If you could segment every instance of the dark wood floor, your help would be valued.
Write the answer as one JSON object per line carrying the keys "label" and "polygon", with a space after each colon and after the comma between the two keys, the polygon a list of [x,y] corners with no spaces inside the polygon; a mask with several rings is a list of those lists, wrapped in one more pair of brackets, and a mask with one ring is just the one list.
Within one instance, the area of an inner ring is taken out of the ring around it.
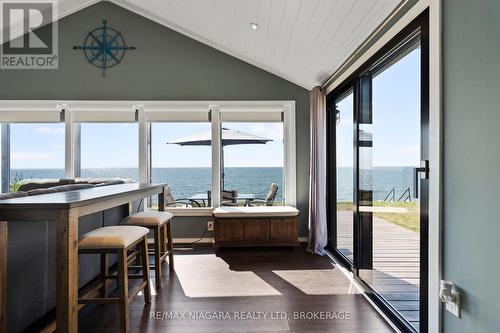
{"label": "dark wood floor", "polygon": [[[370,305],[342,273],[327,257],[320,257],[309,254],[302,248],[295,250],[283,249],[223,250],[216,256],[209,247],[199,246],[193,251],[177,251],[175,256],[176,272],[164,275],[163,288],[153,295],[153,303],[145,307],[142,297],[137,297],[130,305],[130,332],[318,332],[374,332],[378,333],[392,332],[391,328]],[[118,308],[113,305],[88,305],[79,312],[79,332],[117,332],[118,324]],[[300,313],[323,312],[330,317],[347,313],[350,319],[295,319],[294,314]],[[215,312],[223,312],[218,317],[224,317],[227,313],[231,319],[181,319],[182,315],[209,315]],[[243,316],[262,316],[266,315],[267,319],[239,319]],[[271,315],[278,316],[289,316],[285,319],[270,318]],[[240,318],[234,318],[238,312]]]}

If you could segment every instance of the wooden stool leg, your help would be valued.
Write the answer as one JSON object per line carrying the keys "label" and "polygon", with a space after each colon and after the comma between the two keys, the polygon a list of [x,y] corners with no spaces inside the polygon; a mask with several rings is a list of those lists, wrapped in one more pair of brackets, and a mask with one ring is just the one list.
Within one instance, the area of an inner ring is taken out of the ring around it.
{"label": "wooden stool leg", "polygon": [[101,255],[101,271],[100,278],[103,285],[101,289],[101,297],[106,299],[108,292],[106,276],[108,275],[109,270],[109,266],[108,255],[104,253],[102,254]]}
{"label": "wooden stool leg", "polygon": [[169,267],[172,272],[174,269],[174,260],[173,241],[171,225],[171,221],[170,221],[165,224],[167,224],[166,229],[167,227],[167,240],[168,238],[167,250],[170,251],[169,254]]}
{"label": "wooden stool leg", "polygon": [[146,303],[151,303],[151,299],[150,276],[149,264],[148,247],[148,242],[147,237],[144,237],[144,241],[139,244],[141,254],[141,258],[143,275],[143,279],[146,283],[146,285],[143,291],[145,304]]}
{"label": "wooden stool leg", "polygon": [[[168,222],[164,224],[162,228],[162,231],[164,235],[164,244],[165,252],[169,251],[169,244],[168,237],[167,226],[169,222]],[[168,258],[163,259],[166,261],[167,259]]]}
{"label": "wooden stool leg", "polygon": [[127,252],[124,248],[123,250],[118,251],[119,262],[118,263],[118,275],[119,301],[119,311],[121,332],[128,332],[129,325],[129,321],[128,319],[129,315],[128,300],[128,279],[127,256]]}
{"label": "wooden stool leg", "polygon": [[141,256],[140,254],[136,254],[136,256],[134,260],[134,266],[140,266],[142,265],[141,260]]}
{"label": "wooden stool leg", "polygon": [[161,288],[161,277],[162,279],[161,270],[161,245],[160,228],[158,227],[154,229],[154,246],[155,268],[155,274],[156,288],[159,289]]}
{"label": "wooden stool leg", "polygon": [[161,249],[162,253],[165,253],[167,251],[166,240],[167,242],[166,234],[166,230],[165,225],[164,225],[160,227],[161,243]]}

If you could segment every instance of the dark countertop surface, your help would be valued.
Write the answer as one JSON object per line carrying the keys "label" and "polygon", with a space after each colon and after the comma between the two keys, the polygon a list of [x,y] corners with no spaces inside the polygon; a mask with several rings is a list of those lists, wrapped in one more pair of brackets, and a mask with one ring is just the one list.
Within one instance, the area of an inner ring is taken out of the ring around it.
{"label": "dark countertop surface", "polygon": [[8,199],[0,201],[0,209],[27,209],[31,208],[64,209],[79,207],[114,198],[139,193],[148,193],[145,197],[156,193],[160,193],[163,187],[167,186],[167,184],[159,183],[132,183],[125,184],[105,186],[62,192],[38,195],[15,198]]}

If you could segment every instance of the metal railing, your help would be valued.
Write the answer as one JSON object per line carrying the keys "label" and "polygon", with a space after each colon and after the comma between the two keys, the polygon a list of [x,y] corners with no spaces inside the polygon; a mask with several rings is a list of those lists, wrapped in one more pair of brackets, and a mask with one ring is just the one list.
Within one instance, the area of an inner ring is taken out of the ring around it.
{"label": "metal railing", "polygon": [[[391,201],[395,201],[395,187],[392,188],[392,189],[387,195],[384,200],[384,202]],[[391,198],[390,200],[388,199]]]}
{"label": "metal railing", "polygon": [[[412,201],[411,196],[411,191],[410,187],[408,187],[399,198],[397,201],[400,202],[410,202]],[[386,202],[395,202],[396,196],[396,191],[395,187],[393,187],[386,196],[383,201]]]}
{"label": "metal railing", "polygon": [[403,201],[404,202],[409,201],[407,202],[411,202],[411,192],[410,187],[408,187],[403,194],[402,194],[398,200],[399,202]]}

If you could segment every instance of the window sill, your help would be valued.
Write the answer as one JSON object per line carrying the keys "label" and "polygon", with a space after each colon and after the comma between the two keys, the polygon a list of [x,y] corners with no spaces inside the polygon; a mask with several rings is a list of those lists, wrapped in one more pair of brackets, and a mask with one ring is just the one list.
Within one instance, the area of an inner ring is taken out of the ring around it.
{"label": "window sill", "polygon": [[[167,208],[165,209],[166,211],[171,213],[175,216],[184,217],[204,217],[202,216],[208,217],[212,216],[213,208],[182,208],[178,207],[180,208]],[[154,209],[149,209],[152,210],[156,210]]]}

